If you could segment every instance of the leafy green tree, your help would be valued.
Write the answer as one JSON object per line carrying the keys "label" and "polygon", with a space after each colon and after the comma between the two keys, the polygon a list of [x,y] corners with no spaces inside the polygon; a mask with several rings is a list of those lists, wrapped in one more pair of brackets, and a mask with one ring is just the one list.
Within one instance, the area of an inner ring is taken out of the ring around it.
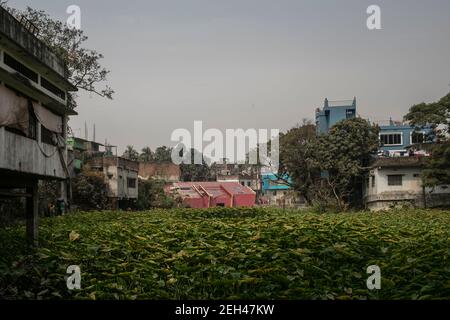
{"label": "leafy green tree", "polygon": [[156,180],[148,179],[150,180],[145,180],[139,179],[139,187],[137,204],[137,208],[141,210],[145,210],[153,208],[171,208],[176,207],[177,201],[165,193],[164,188],[165,182],[160,180]]}
{"label": "leafy green tree", "polygon": [[130,145],[128,145],[122,156],[123,158],[135,161],[139,160],[139,153],[135,150],[134,146]]}
{"label": "leafy green tree", "polygon": [[341,121],[335,124],[330,130],[328,135],[322,135],[318,137],[316,141],[312,141],[314,148],[312,159],[311,168],[312,172],[320,171],[320,184],[321,188],[316,192],[319,194],[329,194],[335,199],[337,206],[340,210],[346,210],[349,205],[358,205],[358,202],[361,198],[363,175],[369,170],[372,157],[377,152],[379,144],[379,127],[375,125],[371,125],[368,121],[360,118],[354,118]]}
{"label": "leafy green tree", "polygon": [[[206,161],[205,157],[201,154],[202,160],[202,164],[181,164],[180,167],[181,174],[180,177],[181,181],[208,181],[213,179],[213,175],[211,170]],[[195,159],[195,154],[200,152],[193,148],[191,150],[191,160]]]}
{"label": "leafy green tree", "polygon": [[[115,91],[105,84],[110,71],[101,66],[100,62],[103,57],[103,55],[94,50],[86,48],[85,46],[88,39],[83,30],[72,29],[68,27],[66,23],[53,19],[44,11],[35,9],[28,7],[24,10],[20,10],[8,7],[3,3],[4,7],[19,20],[22,16],[31,21],[39,30],[38,37],[54,51],[59,56],[63,59],[66,64],[68,71],[68,79],[78,88],[93,93],[106,98],[111,99]],[[69,100],[72,104],[72,108],[76,106],[75,98],[77,94],[69,93]]]}
{"label": "leafy green tree", "polygon": [[156,149],[154,155],[154,161],[160,163],[167,162],[171,162],[172,160],[171,158],[172,148],[168,148],[167,146],[161,146]]}
{"label": "leafy green tree", "polygon": [[146,162],[149,162],[153,160],[154,158],[154,154],[152,150],[148,147],[146,147],[141,150],[141,153],[139,157],[139,160]]}
{"label": "leafy green tree", "polygon": [[422,173],[422,178],[425,186],[432,187],[443,184],[450,184],[450,142],[448,136],[450,132],[450,92],[446,96],[442,97],[439,101],[431,103],[422,103],[412,106],[404,119],[408,121],[413,125],[419,128],[426,126],[431,126],[434,132],[433,136],[435,140],[433,144],[423,144],[422,147],[431,153],[431,157],[428,158]]}
{"label": "leafy green tree", "polygon": [[306,199],[309,204],[319,204],[324,207],[333,206],[340,210],[345,210],[351,205],[357,205],[361,196],[362,186],[362,176],[369,168],[372,155],[376,153],[378,146],[378,136],[379,128],[370,124],[365,120],[356,118],[341,121],[331,128],[328,134],[317,136],[315,132],[315,126],[307,122],[290,130],[280,136],[280,170],[278,176],[282,177],[288,175],[292,180],[292,186]]}
{"label": "leafy green tree", "polygon": [[279,141],[280,145],[280,155],[279,160],[280,162],[278,176],[281,179],[288,176],[291,180],[285,182],[290,185],[302,195],[310,205],[312,200],[311,188],[314,184],[314,179],[318,174],[318,170],[312,167],[312,160],[314,148],[312,141],[315,141],[316,137],[316,133],[315,126],[309,122],[304,121],[302,125],[299,125],[289,130],[285,133],[281,133]]}
{"label": "leafy green tree", "polygon": [[98,210],[107,209],[108,205],[108,191],[107,186],[105,180],[105,175],[101,172],[90,170],[89,168],[85,168],[73,181],[73,199],[75,204],[84,210],[89,210],[93,209]]}

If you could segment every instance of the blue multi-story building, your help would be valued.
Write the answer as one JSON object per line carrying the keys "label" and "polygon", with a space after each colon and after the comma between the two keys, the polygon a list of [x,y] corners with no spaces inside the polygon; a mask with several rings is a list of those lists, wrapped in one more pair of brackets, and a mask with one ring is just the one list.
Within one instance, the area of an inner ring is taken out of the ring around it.
{"label": "blue multi-story building", "polygon": [[324,106],[323,109],[317,108],[315,116],[316,122],[316,130],[318,134],[324,134],[328,133],[329,129],[338,122],[345,119],[350,119],[356,117],[356,97],[352,100],[330,101],[326,98],[324,102]]}
{"label": "blue multi-story building", "polygon": [[396,122],[389,120],[388,124],[379,124],[380,130],[379,136],[380,138],[380,150],[390,154],[397,154],[402,155],[406,153],[408,148],[416,144],[428,142],[433,139],[431,138],[432,131],[431,127],[426,127],[418,129],[408,124],[401,122]]}
{"label": "blue multi-story building", "polygon": [[[403,155],[407,153],[409,148],[415,144],[419,144],[433,140],[431,136],[432,132],[431,126],[418,129],[406,123],[390,120],[383,123],[377,123],[380,128],[380,151],[390,155],[394,154]],[[340,101],[329,101],[326,98],[322,109],[316,108],[316,128],[317,134],[327,134],[332,126],[342,120],[356,118],[356,97],[352,100]]]}

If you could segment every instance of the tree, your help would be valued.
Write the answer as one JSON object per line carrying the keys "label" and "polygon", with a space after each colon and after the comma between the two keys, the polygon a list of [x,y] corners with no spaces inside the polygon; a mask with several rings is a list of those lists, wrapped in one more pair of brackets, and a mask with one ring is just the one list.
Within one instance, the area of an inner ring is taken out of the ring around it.
{"label": "tree", "polygon": [[431,103],[422,103],[412,106],[404,119],[408,121],[413,125],[418,128],[426,126],[431,126],[433,130],[433,136],[435,140],[433,144],[423,144],[422,146],[432,154],[427,160],[422,175],[423,182],[425,186],[433,187],[444,184],[450,184],[450,142],[448,138],[450,131],[450,92],[446,96],[442,97],[439,101]]}
{"label": "tree", "polygon": [[304,121],[302,125],[299,125],[289,130],[285,133],[280,134],[280,146],[279,169],[278,176],[282,181],[284,177],[291,177],[290,181],[285,181],[301,194],[309,204],[311,204],[312,196],[311,191],[311,187],[314,183],[314,176],[317,176],[317,172],[314,172],[311,165],[311,159],[313,155],[314,145],[310,142],[316,140],[316,130],[314,125],[307,121]]}
{"label": "tree", "polygon": [[[405,115],[404,119],[410,122],[412,126],[421,127],[431,125],[435,130],[439,130],[438,134],[440,138],[445,138],[444,134],[450,131],[450,92],[446,96],[442,97],[439,101],[427,104],[423,102],[419,104],[412,106],[409,110],[408,114]],[[439,129],[439,126],[443,126],[443,128]]]}
{"label": "tree", "polygon": [[134,146],[130,145],[129,144],[126,148],[126,149],[122,156],[123,158],[134,161],[138,161],[139,159],[139,153],[135,150]]}
{"label": "tree", "polygon": [[176,207],[177,201],[165,193],[164,189],[165,181],[155,180],[150,179],[148,180],[143,180],[139,179],[139,187],[137,205],[138,209],[145,210],[156,207],[159,208],[171,208]]}
{"label": "tree", "polygon": [[320,172],[321,189],[319,189],[317,195],[326,194],[330,195],[335,199],[337,206],[340,210],[346,210],[349,205],[357,205],[362,195],[362,177],[370,168],[369,166],[373,156],[377,152],[379,145],[379,127],[375,125],[371,125],[368,121],[360,118],[353,118],[340,121],[331,128],[328,135],[322,135],[318,137],[316,141],[312,141],[314,147],[311,165],[312,172]]}
{"label": "tree", "polygon": [[159,163],[166,162],[171,162],[172,160],[171,156],[172,150],[172,148],[169,148],[165,146],[161,146],[156,149],[154,155],[154,161]]}
{"label": "tree", "polygon": [[[182,163],[180,166],[181,173],[180,178],[181,181],[208,181],[212,179],[212,176],[210,168],[207,163],[205,157],[201,154],[202,160],[202,164],[186,164]],[[191,159],[195,159],[195,154],[200,152],[193,148],[191,148]]]}
{"label": "tree", "polygon": [[146,147],[142,149],[139,158],[141,161],[148,162],[152,161],[154,158],[154,154],[152,150],[148,147]]}
{"label": "tree", "polygon": [[[110,71],[101,66],[100,60],[103,59],[103,55],[94,50],[85,48],[85,42],[89,39],[82,30],[72,29],[62,22],[51,18],[45,11],[35,9],[28,7],[24,10],[20,10],[8,7],[5,8],[20,21],[22,16],[31,21],[39,30],[38,37],[55,52],[58,56],[62,58],[66,65],[68,70],[68,80],[78,88],[98,95],[105,98],[112,99],[114,92],[108,85],[102,85],[107,81],[107,77]],[[77,105],[75,101],[76,96],[73,92],[68,95],[73,108]]]}
{"label": "tree", "polygon": [[292,183],[292,187],[300,193],[309,204],[317,203],[324,207],[334,206],[341,210],[346,210],[349,205],[356,205],[362,188],[362,181],[361,177],[369,168],[371,157],[378,150],[378,137],[379,127],[370,125],[366,120],[358,118],[341,121],[334,125],[327,135],[316,136],[315,126],[308,122],[294,128],[280,136],[280,170],[277,176],[282,177],[290,176]]}
{"label": "tree", "polygon": [[105,175],[101,172],[93,171],[86,167],[73,181],[73,197],[74,203],[78,205],[81,209],[85,210],[94,209],[99,210],[106,209],[108,205],[108,195],[107,186],[105,182]]}

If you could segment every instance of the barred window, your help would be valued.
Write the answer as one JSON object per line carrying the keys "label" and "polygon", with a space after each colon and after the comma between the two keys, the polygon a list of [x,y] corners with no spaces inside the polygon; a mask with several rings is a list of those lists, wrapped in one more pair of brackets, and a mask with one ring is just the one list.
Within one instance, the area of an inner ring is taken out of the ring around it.
{"label": "barred window", "polygon": [[128,188],[136,188],[136,179],[132,178],[128,178],[127,180]]}
{"label": "barred window", "polygon": [[388,175],[388,185],[391,186],[402,186],[402,175]]}

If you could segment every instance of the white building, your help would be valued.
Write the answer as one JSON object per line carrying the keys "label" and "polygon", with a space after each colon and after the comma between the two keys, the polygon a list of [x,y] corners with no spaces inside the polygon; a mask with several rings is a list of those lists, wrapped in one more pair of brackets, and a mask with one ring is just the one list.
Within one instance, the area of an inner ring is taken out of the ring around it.
{"label": "white building", "polygon": [[119,208],[126,209],[133,206],[134,202],[138,197],[138,180],[139,164],[138,162],[115,156],[109,156],[105,155],[98,157],[94,157],[87,162],[91,169],[101,172],[105,175],[105,181],[108,187],[108,197],[112,208],[117,209]]}
{"label": "white building", "polygon": [[374,164],[372,169],[366,179],[363,194],[365,204],[368,209],[375,211],[388,209],[395,206],[410,205],[417,207],[432,207],[450,205],[450,186],[440,186],[433,188],[423,188],[421,175],[423,168],[425,157],[399,157],[397,158],[379,158]]}

